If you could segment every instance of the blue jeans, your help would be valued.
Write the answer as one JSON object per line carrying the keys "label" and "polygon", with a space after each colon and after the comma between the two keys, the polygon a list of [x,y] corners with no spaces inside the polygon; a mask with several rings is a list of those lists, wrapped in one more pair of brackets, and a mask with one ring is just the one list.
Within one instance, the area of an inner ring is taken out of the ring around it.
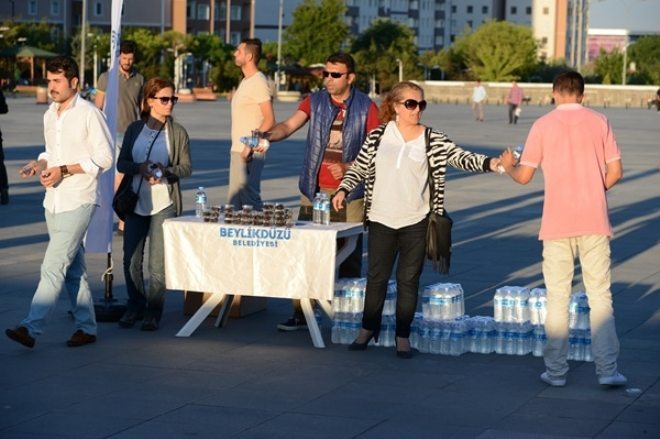
{"label": "blue jeans", "polygon": [[408,338],[416,309],[420,277],[423,269],[425,258],[427,219],[425,218],[418,223],[398,229],[394,229],[373,221],[369,223],[368,256],[368,271],[362,327],[367,330],[374,331],[380,331],[381,320],[388,283],[398,255],[396,274],[397,291],[396,314],[396,337]]}
{"label": "blue jeans", "polygon": [[[123,265],[128,297],[128,310],[140,313],[144,311],[146,319],[153,318],[159,321],[162,315],[166,289],[165,282],[163,222],[167,219],[176,217],[176,207],[172,205],[151,216],[144,216],[132,213],[127,216],[125,222],[123,250]],[[145,290],[143,267],[145,242],[149,237],[149,288]]]}
{"label": "blue jeans", "polygon": [[96,207],[92,204],[86,204],[74,210],[55,214],[46,210],[45,215],[49,238],[48,246],[42,263],[40,280],[32,301],[29,314],[21,323],[33,336],[41,334],[47,318],[54,306],[63,288],[66,287],[70,300],[76,328],[90,335],[96,335],[97,331],[93,301],[87,278],[85,259],[84,254],[83,239]]}

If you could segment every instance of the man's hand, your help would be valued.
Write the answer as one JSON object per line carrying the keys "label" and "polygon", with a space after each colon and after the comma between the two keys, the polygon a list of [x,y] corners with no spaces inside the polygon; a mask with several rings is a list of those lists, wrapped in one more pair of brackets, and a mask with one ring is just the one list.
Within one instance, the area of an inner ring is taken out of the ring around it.
{"label": "man's hand", "polygon": [[511,148],[506,148],[502,153],[499,160],[501,165],[505,170],[508,174],[516,166],[517,160],[514,155]]}
{"label": "man's hand", "polygon": [[249,162],[252,158],[253,151],[252,148],[248,147],[249,146],[244,146],[243,149],[240,154],[241,158],[246,162]]}
{"label": "man's hand", "polygon": [[46,188],[53,187],[60,183],[64,178],[62,174],[59,166],[55,166],[41,171],[40,178],[40,183]]}
{"label": "man's hand", "polygon": [[46,169],[47,163],[45,160],[37,161],[33,160],[24,166],[19,170],[19,174],[22,178],[26,178],[34,176],[38,173],[42,172]]}
{"label": "man's hand", "polygon": [[330,165],[329,164],[328,169],[333,177],[337,180],[341,180],[343,178],[346,168],[344,164],[342,163],[334,163]]}

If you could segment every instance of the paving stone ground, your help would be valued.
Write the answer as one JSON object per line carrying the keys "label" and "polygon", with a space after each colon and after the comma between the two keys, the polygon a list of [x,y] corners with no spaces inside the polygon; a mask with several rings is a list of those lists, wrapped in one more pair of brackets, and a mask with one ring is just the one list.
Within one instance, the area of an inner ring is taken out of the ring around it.
{"label": "paving stone ground", "polygon": [[[322,322],[327,349],[314,349],[307,332],[281,333],[274,327],[291,313],[287,300],[269,300],[266,311],[232,321],[219,330],[208,320],[187,340],[173,336],[187,319],[182,312],[182,292],[169,292],[161,329],[154,333],[122,329],[113,323],[100,323],[98,343],[74,350],[64,345],[73,330],[64,295],[33,351],[0,338],[0,437],[7,438],[317,438],[627,438],[660,437],[660,262],[658,239],[660,228],[659,115],[656,111],[605,109],[623,150],[625,179],[608,194],[615,235],[613,242],[613,293],[621,351],[619,368],[630,380],[625,388],[607,389],[597,384],[592,363],[573,362],[567,387],[551,389],[537,378],[544,368],[540,357],[467,354],[457,357],[418,353],[410,362],[396,359],[393,348],[370,348],[365,352],[348,352],[345,346],[331,344],[329,319]],[[454,252],[451,276],[438,276],[427,266],[421,283],[460,282],[466,294],[466,312],[471,315],[492,315],[492,298],[496,288],[504,285],[541,286],[540,244],[536,238],[542,204],[542,175],[525,188],[497,175],[478,175],[449,171],[446,204],[454,219]],[[9,99],[10,113],[0,118],[10,179],[10,204],[0,207],[0,323],[11,328],[26,315],[38,278],[47,237],[41,204],[43,193],[36,181],[21,181],[17,174],[19,167],[42,150],[42,107],[27,98]],[[195,187],[207,186],[211,203],[224,203],[228,183],[229,106],[226,101],[179,104],[175,114],[191,135],[194,175],[183,182],[185,213],[192,213]],[[423,121],[446,132],[456,143],[473,150],[495,155],[505,146],[523,142],[533,120],[551,108],[526,106],[518,126],[507,125],[507,108],[489,105],[484,123],[474,122],[466,105],[430,105]],[[263,198],[296,207],[298,200],[297,180],[307,129],[270,148],[263,180]],[[104,254],[88,254],[88,269],[96,298],[103,295],[101,276],[107,262]],[[126,298],[121,270],[121,237],[113,238],[115,271],[114,293],[120,300]],[[295,110],[295,104],[276,104],[276,118],[281,121]],[[583,289],[578,272],[574,290]]]}

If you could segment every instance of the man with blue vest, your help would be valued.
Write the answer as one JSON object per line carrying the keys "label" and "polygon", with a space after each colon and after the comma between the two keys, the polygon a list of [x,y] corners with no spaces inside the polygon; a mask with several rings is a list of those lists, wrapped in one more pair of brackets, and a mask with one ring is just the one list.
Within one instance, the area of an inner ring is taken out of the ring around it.
{"label": "man with blue vest", "polygon": [[[312,220],[312,201],[316,192],[325,192],[332,196],[337,189],[344,174],[356,157],[368,132],[379,125],[378,108],[368,96],[352,86],[356,79],[354,59],[348,54],[338,51],[327,58],[323,74],[325,88],[306,97],[300,104],[297,110],[286,120],[276,125],[263,136],[269,141],[277,141],[285,139],[310,122],[307,138],[307,142],[299,182],[299,189],[302,195],[299,220]],[[363,222],[363,187],[361,186],[347,196],[347,209],[343,209],[339,213],[332,211],[331,221]],[[362,241],[361,236],[355,250],[339,267],[339,277],[361,277],[362,259]],[[294,300],[294,315],[285,322],[278,324],[278,330],[291,331],[307,328],[305,318],[298,300]]]}

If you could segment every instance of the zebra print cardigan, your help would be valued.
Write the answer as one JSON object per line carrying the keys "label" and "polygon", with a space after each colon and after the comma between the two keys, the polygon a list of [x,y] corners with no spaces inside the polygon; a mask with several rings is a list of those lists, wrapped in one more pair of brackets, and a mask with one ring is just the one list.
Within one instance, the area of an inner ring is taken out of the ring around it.
{"label": "zebra print cardigan", "polygon": [[[426,127],[427,146],[426,146],[429,170],[429,185],[431,192],[431,210],[441,216],[444,212],[445,175],[448,164],[458,169],[471,172],[490,172],[490,158],[484,155],[467,151],[456,145],[443,133]],[[387,124],[383,124],[369,133],[363,144],[359,153],[350,169],[346,172],[338,189],[348,194],[363,181],[365,182],[364,209],[364,218],[365,228],[368,223],[371,204],[376,176],[375,161],[376,154]]]}

